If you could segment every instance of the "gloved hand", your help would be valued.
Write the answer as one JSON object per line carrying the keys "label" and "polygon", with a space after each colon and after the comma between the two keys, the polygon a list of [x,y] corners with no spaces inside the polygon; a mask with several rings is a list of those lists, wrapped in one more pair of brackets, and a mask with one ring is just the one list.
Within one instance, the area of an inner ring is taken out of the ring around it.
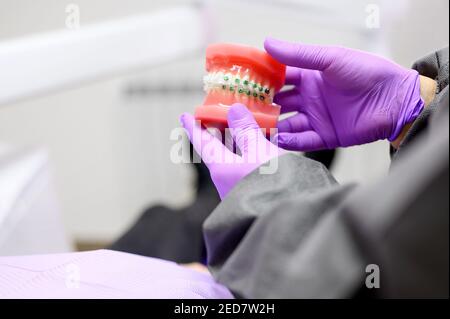
{"label": "gloved hand", "polygon": [[425,106],[420,94],[420,82],[418,73],[414,70],[406,69],[392,62],[378,56],[364,52],[340,47],[317,46],[302,44],[294,44],[269,38],[264,43],[266,51],[274,58],[287,65],[286,84],[294,85],[293,89],[278,93],[275,98],[275,103],[280,104],[282,113],[297,111],[296,115],[278,123],[278,145],[288,150],[307,151],[357,145],[384,139],[395,140],[406,124],[415,120]]}
{"label": "gloved hand", "polygon": [[[241,155],[237,155],[224,145],[221,140],[211,134],[196,121],[192,115],[185,113],[180,118],[180,122],[185,129],[193,146],[208,168],[212,179],[222,200],[232,188],[244,177],[270,160],[275,159],[286,151],[279,148],[266,139],[256,122],[251,112],[242,104],[237,103],[232,105],[228,113],[228,120],[229,130],[233,140],[240,151]],[[267,169],[265,173],[271,173],[271,169]]]}

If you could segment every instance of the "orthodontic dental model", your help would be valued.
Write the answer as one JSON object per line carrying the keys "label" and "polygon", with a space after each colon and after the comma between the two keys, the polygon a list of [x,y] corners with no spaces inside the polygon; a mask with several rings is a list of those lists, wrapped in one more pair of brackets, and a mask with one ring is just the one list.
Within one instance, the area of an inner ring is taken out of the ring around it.
{"label": "orthodontic dental model", "polygon": [[208,46],[206,50],[206,69],[208,73],[204,78],[204,89],[207,95],[202,105],[198,106],[195,111],[195,118],[207,127],[215,127],[221,129],[227,128],[227,113],[230,106],[237,102],[244,104],[251,111],[260,127],[266,129],[268,134],[271,127],[275,129],[281,107],[273,103],[273,97],[284,85],[286,66],[276,61],[265,52],[249,46],[222,43]]}

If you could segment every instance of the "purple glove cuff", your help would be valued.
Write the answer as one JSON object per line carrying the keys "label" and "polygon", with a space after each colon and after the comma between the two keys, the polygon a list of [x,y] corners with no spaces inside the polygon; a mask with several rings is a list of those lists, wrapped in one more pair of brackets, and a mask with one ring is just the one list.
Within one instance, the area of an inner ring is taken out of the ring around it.
{"label": "purple glove cuff", "polygon": [[403,107],[401,112],[399,115],[394,131],[388,139],[391,142],[395,140],[400,134],[406,124],[414,122],[420,114],[424,108],[425,104],[420,94],[420,78],[418,72],[412,69],[411,76],[415,77],[413,84],[408,87],[404,95]]}

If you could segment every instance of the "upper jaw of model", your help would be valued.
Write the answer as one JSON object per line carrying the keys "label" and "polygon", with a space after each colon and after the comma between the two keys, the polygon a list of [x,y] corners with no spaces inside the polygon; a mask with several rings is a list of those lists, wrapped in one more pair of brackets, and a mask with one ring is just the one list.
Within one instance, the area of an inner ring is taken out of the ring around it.
{"label": "upper jaw of model", "polygon": [[216,90],[220,90],[224,92],[228,92],[230,94],[241,95],[256,99],[264,103],[272,104],[275,90],[268,85],[268,83],[262,83],[257,81],[247,74],[243,75],[219,71],[217,72],[211,72],[204,76],[203,80],[204,84],[204,89],[207,93]]}

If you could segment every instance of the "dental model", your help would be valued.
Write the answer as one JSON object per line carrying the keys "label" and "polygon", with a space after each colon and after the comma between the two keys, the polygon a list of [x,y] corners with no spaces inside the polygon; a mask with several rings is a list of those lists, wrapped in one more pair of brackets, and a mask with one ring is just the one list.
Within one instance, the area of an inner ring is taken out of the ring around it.
{"label": "dental model", "polygon": [[244,104],[251,111],[260,127],[266,129],[268,134],[270,128],[275,128],[281,107],[273,103],[273,97],[284,85],[286,67],[275,60],[265,52],[251,47],[233,44],[214,44],[207,47],[206,52],[206,69],[208,73],[204,78],[204,88],[206,95],[203,105],[196,107],[195,118],[207,127],[215,127],[221,129],[227,128],[227,113],[230,106],[237,102]]}

